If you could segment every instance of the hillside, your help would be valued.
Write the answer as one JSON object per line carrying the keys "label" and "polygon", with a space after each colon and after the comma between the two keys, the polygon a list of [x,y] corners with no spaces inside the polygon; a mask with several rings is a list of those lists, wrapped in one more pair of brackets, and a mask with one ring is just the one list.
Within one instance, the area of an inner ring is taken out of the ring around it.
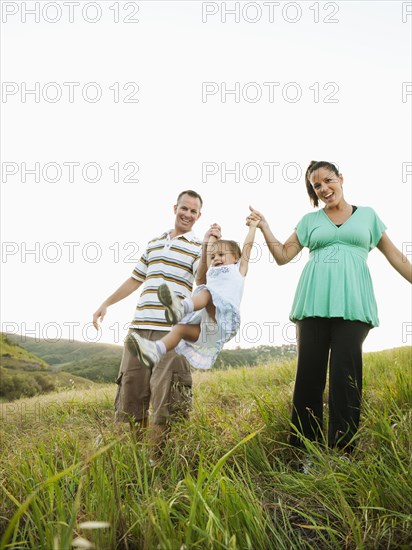
{"label": "hillside", "polygon": [[[100,383],[105,382],[112,383],[116,379],[122,355],[122,345],[80,342],[72,340],[61,340],[53,342],[9,334],[8,338],[44,360],[56,370],[62,370]],[[297,348],[293,345],[286,345],[282,346],[261,346],[245,349],[223,350],[219,355],[215,365],[217,369],[239,366],[254,366],[274,361],[285,361],[295,357]]]}
{"label": "hillside", "polygon": [[15,341],[4,334],[0,332],[0,350],[1,366],[5,368],[25,370],[29,371],[32,370],[42,370],[48,367],[47,362],[36,355],[26,348],[19,345],[18,341]]}
{"label": "hillside", "polygon": [[[410,549],[412,544],[411,424],[412,380],[410,375],[411,347],[365,354],[363,403],[360,428],[353,454],[347,455],[307,441],[304,455],[296,455],[288,445],[289,421],[296,361],[268,364],[255,367],[197,372],[194,377],[194,403],[191,419],[173,425],[161,460],[153,466],[149,463],[150,444],[145,436],[140,443],[113,424],[114,383],[83,391],[74,391],[17,401],[14,407],[0,404],[0,436],[7,442],[0,457],[0,488],[2,507],[0,522],[0,548],[49,549],[89,548],[127,550],[135,549],[308,550],[343,550]],[[104,444],[97,448],[93,443],[99,433]],[[22,411],[27,411],[28,422],[22,420]],[[303,459],[307,467],[305,473],[301,467]]]}
{"label": "hillside", "polygon": [[37,339],[17,334],[8,334],[7,337],[13,342],[21,346],[32,353],[40,357],[50,365],[74,364],[85,359],[107,357],[115,357],[117,359],[121,358],[122,350],[122,346],[110,344],[91,343],[74,340],[59,339],[58,341],[52,341]]}
{"label": "hillside", "polygon": [[112,382],[116,379],[122,355],[122,346],[110,344],[92,343],[69,340],[50,341],[37,339],[19,335],[10,335],[9,333],[8,338],[12,341],[17,343],[32,353],[36,354],[49,364],[56,371],[63,371],[97,382]]}
{"label": "hillside", "polygon": [[91,387],[92,382],[81,377],[65,372],[57,372],[51,369],[45,360],[34,354],[13,341],[3,333],[0,333],[0,401],[10,401],[24,397],[29,397],[58,390],[73,388],[87,388]]}

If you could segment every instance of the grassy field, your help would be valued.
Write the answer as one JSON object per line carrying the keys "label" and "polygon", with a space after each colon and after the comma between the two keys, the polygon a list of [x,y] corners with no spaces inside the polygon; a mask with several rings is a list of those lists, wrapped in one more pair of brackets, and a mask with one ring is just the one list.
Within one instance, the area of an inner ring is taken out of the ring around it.
{"label": "grassy field", "polygon": [[[287,442],[295,362],[196,374],[194,408],[191,421],[174,424],[162,460],[154,467],[149,466],[147,442],[135,443],[129,435],[116,432],[112,422],[113,385],[99,385],[96,389],[53,394],[1,405],[2,425],[0,548],[68,550],[73,547],[105,549],[281,549],[410,549],[412,544],[412,400],[411,347],[365,354],[364,404],[356,451],[348,461],[338,453],[308,444],[307,452],[312,464],[307,475],[296,470],[296,457]],[[104,446],[95,449],[93,443],[98,433],[103,436]]]}

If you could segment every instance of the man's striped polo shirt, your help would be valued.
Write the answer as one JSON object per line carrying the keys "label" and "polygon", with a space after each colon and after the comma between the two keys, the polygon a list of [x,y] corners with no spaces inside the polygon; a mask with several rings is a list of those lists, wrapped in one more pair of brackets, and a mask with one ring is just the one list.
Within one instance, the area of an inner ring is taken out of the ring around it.
{"label": "man's striped polo shirt", "polygon": [[157,289],[161,284],[166,283],[181,297],[189,297],[191,294],[202,249],[202,241],[194,236],[194,231],[183,234],[170,239],[169,231],[149,242],[145,252],[139,260],[132,273],[133,278],[143,283],[142,291],[135,312],[134,318],[130,327],[151,330],[169,330],[170,326],[165,319],[165,311],[157,296]]}

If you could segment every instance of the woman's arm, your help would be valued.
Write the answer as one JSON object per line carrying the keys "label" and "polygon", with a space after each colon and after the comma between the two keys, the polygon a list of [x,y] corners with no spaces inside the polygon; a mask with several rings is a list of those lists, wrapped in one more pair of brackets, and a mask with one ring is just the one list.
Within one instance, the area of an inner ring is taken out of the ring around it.
{"label": "woman's arm", "polygon": [[389,238],[384,231],[380,240],[377,245],[377,247],[384,255],[393,268],[402,276],[409,282],[412,283],[412,264],[408,260],[404,254],[399,250]]}
{"label": "woman's arm", "polygon": [[270,252],[278,265],[284,265],[290,262],[303,248],[298,239],[296,231],[294,231],[290,237],[282,244],[273,234],[264,216],[259,212],[251,207],[250,206],[251,213],[247,220],[253,220],[260,219],[258,226],[262,232]]}

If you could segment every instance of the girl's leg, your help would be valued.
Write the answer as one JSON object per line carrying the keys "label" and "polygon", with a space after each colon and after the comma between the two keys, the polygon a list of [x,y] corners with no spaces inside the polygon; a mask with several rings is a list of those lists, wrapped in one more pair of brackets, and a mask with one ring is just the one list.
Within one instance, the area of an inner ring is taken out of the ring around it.
{"label": "girl's leg", "polygon": [[205,308],[212,319],[215,320],[215,307],[213,303],[211,294],[206,288],[190,298],[185,300],[191,300],[193,304],[193,310],[196,311]]}
{"label": "girl's leg", "polygon": [[200,325],[196,325],[176,324],[168,334],[161,339],[166,348],[166,351],[169,351],[175,348],[182,339],[184,339],[191,342],[195,342],[198,338],[200,334]]}
{"label": "girl's leg", "polygon": [[358,429],[360,414],[362,387],[362,345],[370,329],[370,325],[359,321],[352,321],[340,319],[334,319],[332,326],[332,333],[330,367],[329,394],[329,421],[328,440],[329,446],[346,447],[347,451],[352,449],[348,445]]}
{"label": "girl's leg", "polygon": [[167,284],[160,285],[157,293],[160,302],[164,305],[166,321],[173,325],[178,324],[184,316],[193,312],[206,308],[207,311],[210,317],[215,318],[215,309],[210,292],[205,288],[191,297],[188,297],[182,300],[177,296]]}
{"label": "girl's leg", "polygon": [[297,349],[298,353],[297,368],[293,399],[292,423],[296,429],[290,436],[290,443],[297,447],[302,447],[301,434],[310,440],[320,440],[323,426],[323,393],[325,388],[329,353],[330,333],[329,319],[315,318],[306,318],[297,322]]}
{"label": "girl's leg", "polygon": [[126,348],[133,356],[138,358],[144,366],[151,369],[156,366],[164,355],[169,351],[175,348],[182,339],[195,342],[199,338],[200,332],[200,325],[193,325],[179,324],[174,326],[170,332],[166,334],[163,338],[152,341],[139,335],[137,331],[129,331],[125,341]]}

